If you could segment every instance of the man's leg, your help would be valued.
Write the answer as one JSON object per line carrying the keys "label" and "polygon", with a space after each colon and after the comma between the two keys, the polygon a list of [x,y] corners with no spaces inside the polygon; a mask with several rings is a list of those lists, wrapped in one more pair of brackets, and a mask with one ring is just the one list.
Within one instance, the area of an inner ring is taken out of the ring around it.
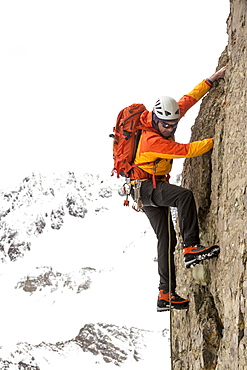
{"label": "man's leg", "polygon": [[177,207],[180,230],[184,244],[184,256],[185,266],[188,268],[193,267],[203,260],[213,258],[219,255],[220,249],[219,245],[214,245],[206,247],[200,245],[198,221],[196,207],[193,194],[190,190],[163,182],[158,182],[157,187],[153,192],[152,199],[155,204],[159,206],[172,206]]}
{"label": "man's leg", "polygon": [[[169,243],[168,220],[168,207],[152,207],[147,206],[142,208],[143,209],[150,222],[151,225],[156,235],[158,241],[157,245],[158,267],[158,271],[160,278],[159,290],[163,290],[167,293],[169,290]],[[176,282],[174,260],[174,254],[176,243],[176,234],[174,229],[172,220],[170,214],[171,246],[170,254],[171,270],[171,286],[172,292],[175,292],[176,286]]]}
{"label": "man's leg", "polygon": [[[176,244],[176,234],[174,229],[171,215],[168,211],[168,207],[159,207],[155,206],[152,200],[153,187],[151,181],[147,181],[142,184],[141,193],[141,199],[144,205],[143,209],[149,220],[158,240],[158,270],[160,278],[159,293],[157,303],[157,311],[160,312],[167,311],[171,308],[175,308],[179,310],[188,308],[189,300],[182,298],[175,292],[176,288],[176,281],[174,261],[174,252]],[[169,279],[171,277],[171,290],[169,293]],[[169,275],[169,256],[170,258],[170,266],[171,270]],[[169,254],[169,241],[170,245],[170,257]],[[170,217],[169,223],[168,222],[168,217]],[[169,231],[169,225],[170,227],[170,234]]]}
{"label": "man's leg", "polygon": [[157,188],[153,190],[152,199],[153,201],[158,207],[165,206],[177,207],[178,213],[178,217],[180,230],[183,240],[184,244],[187,246],[200,243],[199,235],[199,231],[196,207],[194,198],[193,194],[190,190],[174,185],[164,182],[157,182]]}
{"label": "man's leg", "polygon": [[[176,287],[176,281],[174,261],[174,252],[176,244],[176,236],[171,217],[170,214],[170,224],[171,232],[169,236],[168,229],[168,207],[155,207],[145,206],[143,209],[148,218],[154,230],[158,240],[158,270],[160,278],[159,293],[157,303],[157,311],[160,312],[166,311],[171,308],[169,307],[179,309],[177,310],[187,309],[189,305],[189,300],[185,299],[181,297],[175,293]],[[169,275],[169,238],[171,237],[170,263],[171,270]],[[169,283],[170,273],[171,275],[171,291],[169,291]]]}

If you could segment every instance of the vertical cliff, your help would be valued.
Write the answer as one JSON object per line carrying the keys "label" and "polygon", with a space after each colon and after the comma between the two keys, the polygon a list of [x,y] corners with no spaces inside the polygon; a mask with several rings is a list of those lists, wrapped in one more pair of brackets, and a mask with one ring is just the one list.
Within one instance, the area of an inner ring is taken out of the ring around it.
{"label": "vertical cliff", "polygon": [[230,14],[227,21],[228,45],[219,60],[219,67],[227,65],[226,79],[217,81],[202,102],[199,114],[193,127],[191,140],[214,137],[214,148],[211,152],[199,157],[186,160],[184,164],[182,186],[191,189],[194,193],[198,208],[202,244],[220,243],[221,251],[219,257],[187,271],[183,265],[183,259],[180,245],[175,253],[178,279],[178,294],[188,295],[191,301],[189,310],[185,312],[172,312],[172,322],[173,366],[175,370],[186,369],[200,370],[205,369],[227,370],[247,369],[247,231],[246,227],[247,193],[247,81],[246,77],[247,63],[247,0],[230,0]]}

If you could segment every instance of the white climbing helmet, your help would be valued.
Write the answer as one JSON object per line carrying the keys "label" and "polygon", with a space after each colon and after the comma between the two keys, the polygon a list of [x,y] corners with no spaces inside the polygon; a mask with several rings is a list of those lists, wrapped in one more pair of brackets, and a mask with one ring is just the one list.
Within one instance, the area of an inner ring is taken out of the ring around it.
{"label": "white climbing helmet", "polygon": [[154,106],[153,111],[158,118],[164,120],[178,120],[180,117],[180,110],[177,102],[172,98],[168,96],[161,96],[157,101]]}

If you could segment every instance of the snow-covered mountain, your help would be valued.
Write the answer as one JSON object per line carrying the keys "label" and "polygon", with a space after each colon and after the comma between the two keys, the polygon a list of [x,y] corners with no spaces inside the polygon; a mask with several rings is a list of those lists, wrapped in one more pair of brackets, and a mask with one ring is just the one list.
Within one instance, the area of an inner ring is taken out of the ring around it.
{"label": "snow-covered mountain", "polygon": [[14,188],[0,190],[0,290],[2,303],[0,321],[0,369],[27,370],[96,369],[100,368],[113,369],[119,367],[131,370],[137,368],[145,369],[160,363],[166,358],[167,370],[169,367],[168,329],[169,313],[156,313],[156,307],[158,279],[156,258],[156,239],[145,216],[141,213],[137,213],[129,207],[123,207],[123,198],[118,194],[123,180],[88,174],[80,175],[70,172],[59,174],[45,174],[33,173]]}

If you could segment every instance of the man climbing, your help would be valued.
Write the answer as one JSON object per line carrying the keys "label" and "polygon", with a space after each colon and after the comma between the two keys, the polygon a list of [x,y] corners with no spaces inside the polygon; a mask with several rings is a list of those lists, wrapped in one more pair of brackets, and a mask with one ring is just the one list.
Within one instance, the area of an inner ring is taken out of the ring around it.
{"label": "man climbing", "polygon": [[[177,207],[180,230],[184,245],[183,251],[186,268],[193,267],[201,261],[218,256],[220,250],[219,246],[200,246],[198,220],[194,196],[190,190],[168,183],[173,159],[199,156],[209,151],[213,146],[213,139],[207,139],[186,144],[175,143],[174,136],[179,121],[189,109],[209,91],[214,81],[225,76],[225,66],[208,78],[201,82],[188,94],[183,96],[177,103],[173,98],[165,96],[160,97],[156,103],[152,112],[144,111],[141,116],[140,121],[146,127],[151,127],[157,130],[143,130],[139,142],[135,159],[135,165],[146,163],[135,168],[134,175],[132,179],[133,188],[141,179],[140,199],[142,203],[144,212],[149,220],[158,240],[158,272],[160,277],[159,294],[157,304],[157,311],[166,311],[170,306],[177,309],[187,309],[190,301],[180,297],[176,292],[176,281],[174,261],[174,252],[177,241],[175,232],[169,211],[169,207]],[[169,275],[171,279],[170,284],[171,291],[169,291]]]}

